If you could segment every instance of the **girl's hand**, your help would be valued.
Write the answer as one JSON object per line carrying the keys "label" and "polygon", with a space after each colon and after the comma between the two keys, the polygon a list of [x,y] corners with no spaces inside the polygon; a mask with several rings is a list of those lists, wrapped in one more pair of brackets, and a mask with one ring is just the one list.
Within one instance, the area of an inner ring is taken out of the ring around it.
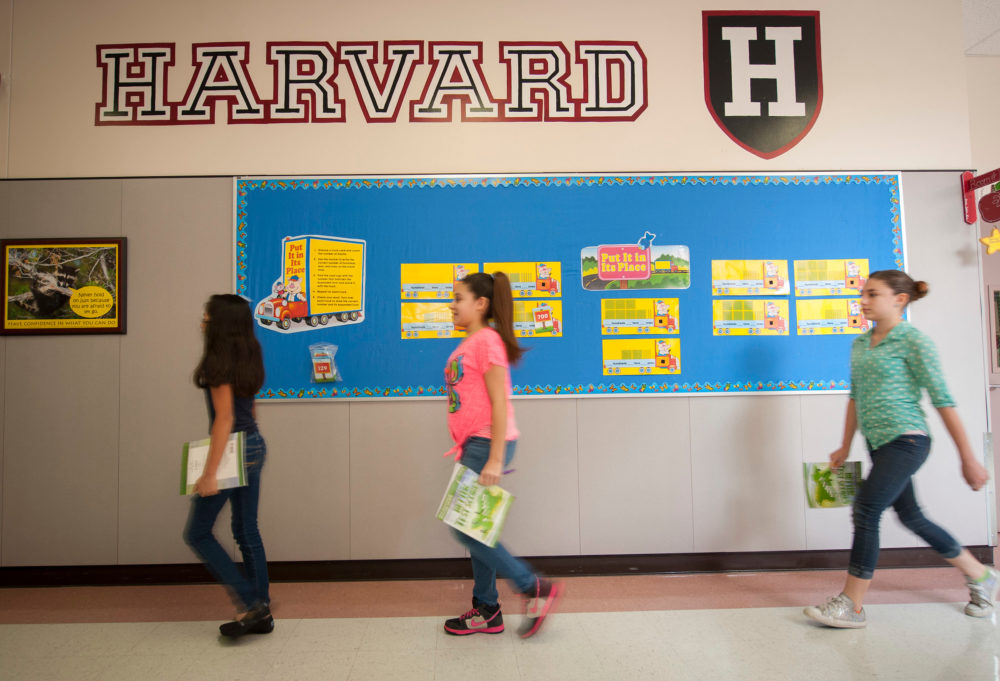
{"label": "girl's hand", "polygon": [[843,446],[835,451],[829,456],[831,470],[837,470],[847,459],[850,452],[850,446]]}
{"label": "girl's hand", "polygon": [[488,460],[481,472],[479,479],[479,483],[484,486],[491,486],[499,483],[502,475],[502,464],[498,461]]}
{"label": "girl's hand", "polygon": [[971,459],[963,461],[962,466],[962,473],[965,480],[972,490],[977,491],[983,487],[989,480],[989,476],[988,472],[984,466],[976,460]]}
{"label": "girl's hand", "polygon": [[204,474],[195,482],[195,493],[202,497],[206,497],[215,495],[219,493],[218,484],[215,476],[206,477]]}

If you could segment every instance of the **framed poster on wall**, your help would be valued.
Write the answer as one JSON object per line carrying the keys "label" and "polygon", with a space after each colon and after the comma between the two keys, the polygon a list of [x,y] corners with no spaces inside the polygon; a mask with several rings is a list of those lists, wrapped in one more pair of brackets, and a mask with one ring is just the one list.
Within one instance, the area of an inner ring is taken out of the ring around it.
{"label": "framed poster on wall", "polygon": [[1000,287],[988,286],[988,298],[987,303],[990,323],[988,327],[990,351],[990,385],[994,387],[1000,387]]}
{"label": "framed poster on wall", "polygon": [[[453,324],[448,304],[456,282],[470,272],[507,272],[513,285],[515,333],[527,351],[512,373],[514,395],[673,395],[847,390],[849,339],[868,328],[857,299],[870,271],[904,267],[900,179],[897,173],[884,174],[378,177],[304,178],[241,178],[235,182],[235,290],[252,302],[268,375],[260,399],[400,399],[445,395],[444,363],[465,332]],[[311,381],[309,346],[320,341],[336,344],[339,383],[319,385]]]}
{"label": "framed poster on wall", "polygon": [[5,334],[85,334],[126,332],[126,238],[83,238],[79,239],[12,239],[0,241],[4,260],[3,285],[6,301],[1,332]]}

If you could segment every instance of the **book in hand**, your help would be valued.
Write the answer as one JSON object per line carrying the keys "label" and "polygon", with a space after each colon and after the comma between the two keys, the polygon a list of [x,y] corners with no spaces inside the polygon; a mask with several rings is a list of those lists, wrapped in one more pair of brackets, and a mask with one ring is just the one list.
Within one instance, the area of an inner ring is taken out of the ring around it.
{"label": "book in hand", "polygon": [[851,505],[856,494],[862,478],[861,462],[855,461],[846,461],[835,471],[830,469],[828,462],[816,463],[804,463],[805,482],[807,503],[810,508],[831,508],[847,506]]}
{"label": "book in hand", "polygon": [[[245,460],[245,432],[237,432],[230,435],[223,453],[217,472],[218,489],[229,489],[246,485]],[[189,495],[194,493],[195,484],[204,471],[209,452],[210,438],[185,443],[183,446],[180,494]]]}
{"label": "book in hand", "polygon": [[479,474],[457,462],[436,516],[446,524],[488,546],[494,547],[499,540],[513,497],[509,492],[497,486],[485,487],[478,482]]}

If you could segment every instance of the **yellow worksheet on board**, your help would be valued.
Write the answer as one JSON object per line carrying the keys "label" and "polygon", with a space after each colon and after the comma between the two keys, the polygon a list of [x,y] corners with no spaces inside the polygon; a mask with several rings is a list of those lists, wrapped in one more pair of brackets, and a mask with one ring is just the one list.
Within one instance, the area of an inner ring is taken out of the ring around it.
{"label": "yellow worksheet on board", "polygon": [[469,274],[480,271],[478,263],[403,263],[400,267],[401,289],[401,298],[408,299],[453,299],[455,282],[459,281]]}
{"label": "yellow worksheet on board", "polygon": [[770,335],[789,335],[789,304],[788,300],[726,299],[713,301],[713,335],[722,336]]}
{"label": "yellow worksheet on board", "polygon": [[802,335],[824,335],[861,334],[871,327],[861,310],[860,298],[842,298],[824,299],[816,298],[796,300],[796,314],[797,334]]}
{"label": "yellow worksheet on board", "polygon": [[504,272],[510,280],[513,298],[545,298],[560,297],[562,289],[561,261],[547,261],[513,262],[484,262],[483,271],[490,274],[499,271]]}
{"label": "yellow worksheet on board", "polygon": [[519,337],[561,337],[563,332],[562,300],[543,301],[539,300],[514,300],[513,323],[515,335]]}
{"label": "yellow worksheet on board", "polygon": [[601,300],[601,323],[602,335],[666,335],[679,334],[679,298],[606,298]]}
{"label": "yellow worksheet on board", "polygon": [[712,283],[713,295],[739,296],[756,295],[781,295],[788,294],[790,290],[787,260],[712,260]]}
{"label": "yellow worksheet on board", "polygon": [[603,374],[615,376],[628,375],[652,375],[677,374],[681,372],[680,340],[675,338],[613,338],[602,340]]}
{"label": "yellow worksheet on board", "polygon": [[401,302],[401,338],[405,340],[420,339],[453,338],[462,337],[466,335],[464,330],[455,326],[450,308],[450,303],[442,302]]}
{"label": "yellow worksheet on board", "polygon": [[859,295],[869,276],[869,260],[857,259],[794,260],[795,282],[795,292],[797,296]]}

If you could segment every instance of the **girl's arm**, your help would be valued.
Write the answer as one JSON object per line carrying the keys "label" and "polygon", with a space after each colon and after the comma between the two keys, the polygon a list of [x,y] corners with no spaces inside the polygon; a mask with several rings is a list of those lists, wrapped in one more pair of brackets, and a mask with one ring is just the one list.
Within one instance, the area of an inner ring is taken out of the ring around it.
{"label": "girl's arm", "polygon": [[505,437],[507,430],[507,417],[506,368],[494,364],[484,373],[484,379],[491,406],[491,442],[489,458],[481,472],[479,480],[480,484],[486,486],[497,485],[501,478],[506,444]]}
{"label": "girl's arm", "polygon": [[857,427],[857,419],[855,401],[851,397],[848,402],[842,445],[830,455],[830,467],[834,470],[838,468],[845,462],[849,455],[851,446]]}
{"label": "girl's arm", "polygon": [[961,463],[963,477],[973,490],[978,490],[984,486],[989,479],[988,471],[977,459],[967,439],[965,431],[957,412],[954,407],[938,407],[941,417],[958,451]]}
{"label": "girl's arm", "polygon": [[967,439],[964,428],[954,406],[954,402],[946,386],[936,349],[932,341],[922,334],[917,334],[912,337],[913,346],[907,356],[906,360],[919,384],[926,389],[933,405],[938,411],[959,453],[963,477],[973,490],[979,490],[989,481],[989,475],[986,469],[977,459]]}
{"label": "girl's arm", "polygon": [[204,471],[195,484],[195,492],[202,497],[218,494],[217,471],[234,422],[233,398],[232,387],[229,383],[210,387],[210,393],[215,414],[215,418],[211,430],[209,452]]}

